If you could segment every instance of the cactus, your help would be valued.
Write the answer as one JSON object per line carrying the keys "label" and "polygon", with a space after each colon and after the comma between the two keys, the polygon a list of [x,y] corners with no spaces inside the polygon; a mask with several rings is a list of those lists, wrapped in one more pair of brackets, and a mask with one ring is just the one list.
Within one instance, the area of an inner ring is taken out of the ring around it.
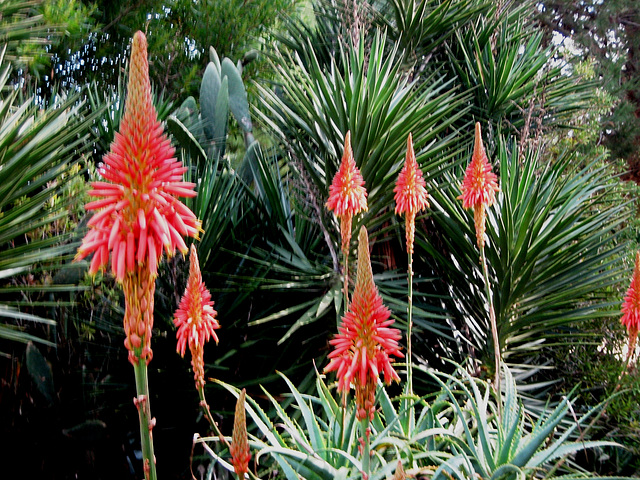
{"label": "cactus", "polygon": [[[241,76],[242,62],[236,65],[228,58],[220,59],[214,48],[210,46],[209,53],[210,60],[203,75],[200,88],[200,113],[198,122],[197,106],[194,97],[187,98],[173,116],[168,119],[167,126],[177,140],[199,162],[209,160],[218,161],[224,157],[226,149],[229,115],[233,115],[243,133],[246,151],[241,168],[242,174],[248,182],[251,169],[248,165],[255,161],[257,145],[253,145],[255,141],[246,90]],[[253,51],[249,57],[249,61],[256,57]]]}
{"label": "cactus", "polygon": [[[210,61],[206,68],[201,84],[200,93],[201,116],[204,123],[204,127],[207,140],[218,146],[219,154],[224,155],[224,145],[220,146],[220,140],[225,138],[227,129],[228,113],[231,113],[244,133],[245,147],[248,148],[254,140],[252,133],[252,127],[246,90],[238,67],[229,58],[224,58],[221,63],[215,49],[210,47]],[[226,89],[224,85],[226,80]]]}

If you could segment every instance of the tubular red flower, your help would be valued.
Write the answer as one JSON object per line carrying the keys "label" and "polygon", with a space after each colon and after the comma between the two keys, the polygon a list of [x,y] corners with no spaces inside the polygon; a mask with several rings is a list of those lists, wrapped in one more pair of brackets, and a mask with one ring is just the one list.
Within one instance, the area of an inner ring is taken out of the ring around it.
{"label": "tubular red flower", "polygon": [[344,150],[340,168],[334,177],[329,189],[330,194],[326,206],[329,210],[333,211],[341,221],[340,225],[343,251],[348,247],[351,237],[351,223],[353,216],[361,211],[365,211],[368,209],[367,202],[367,193],[364,187],[364,180],[354,160],[350,140],[350,132],[346,132]]}
{"label": "tubular red flower", "polygon": [[634,352],[640,327],[640,252],[636,252],[636,256],[634,269],[630,286],[626,293],[622,307],[622,314],[621,323],[626,327],[629,336],[627,357],[630,357]]}
{"label": "tubular red flower", "polygon": [[463,200],[463,209],[473,208],[477,242],[480,248],[484,248],[484,243],[486,208],[492,206],[495,202],[495,195],[499,190],[496,174],[492,173],[490,164],[486,155],[481,136],[481,130],[480,123],[476,123],[474,149],[471,162],[466,170],[461,189],[463,194],[457,198]]}
{"label": "tubular red flower", "polygon": [[213,302],[211,296],[202,279],[196,248],[192,244],[190,252],[190,271],[186,289],[179,306],[174,316],[174,323],[178,329],[176,334],[177,338],[177,351],[184,357],[185,349],[188,344],[192,358],[192,364],[196,386],[205,386],[203,353],[204,349],[204,344],[212,338],[218,343],[218,338],[214,330],[221,328],[216,318],[217,313],[213,308]]}
{"label": "tubular red flower", "polygon": [[248,473],[248,467],[251,457],[246,426],[245,401],[246,392],[244,388],[240,394],[237,401],[235,410],[233,431],[231,444],[229,448],[232,457],[231,462],[234,467],[235,473],[242,479],[245,473]]}
{"label": "tubular red flower", "polygon": [[[185,169],[174,157],[174,150],[164,132],[152,103],[148,69],[146,38],[142,32],[137,32],[134,36],[132,45],[128,89],[124,115],[110,151],[99,166],[99,172],[104,180],[93,182],[89,196],[103,198],[89,203],[84,208],[96,211],[89,223],[90,229],[76,255],[77,261],[92,253],[96,254],[91,264],[90,273],[96,273],[98,269],[105,267],[111,254],[112,269],[118,281],[123,282],[127,272],[132,273],[131,264],[133,260],[149,269],[151,275],[155,277],[158,263],[164,249],[168,256],[174,255],[177,247],[183,254],[187,252],[186,245],[173,234],[170,227],[196,237],[200,227],[200,222],[193,213],[180,202],[177,197],[193,197],[195,184],[181,180]],[[98,252],[106,242],[108,247],[106,252]]]}
{"label": "tubular red flower", "polygon": [[406,229],[406,243],[408,253],[413,253],[414,238],[415,232],[415,218],[417,213],[425,208],[429,207],[428,196],[426,189],[426,184],[415,157],[411,132],[407,141],[407,152],[404,166],[399,175],[394,189],[396,206],[395,211],[396,214],[405,213]]}
{"label": "tubular red flower", "polygon": [[389,384],[392,380],[399,381],[399,376],[392,366],[390,356],[403,357],[398,342],[401,336],[400,331],[389,326],[393,325],[389,309],[384,306],[374,282],[369,254],[368,238],[366,229],[363,225],[359,235],[357,276],[355,289],[349,311],[344,316],[337,335],[330,342],[334,349],[329,355],[330,363],[325,367],[324,372],[337,371],[339,392],[347,393],[353,383],[356,394],[356,415],[358,419],[373,418],[375,410],[375,393],[378,376],[383,372],[385,383]]}

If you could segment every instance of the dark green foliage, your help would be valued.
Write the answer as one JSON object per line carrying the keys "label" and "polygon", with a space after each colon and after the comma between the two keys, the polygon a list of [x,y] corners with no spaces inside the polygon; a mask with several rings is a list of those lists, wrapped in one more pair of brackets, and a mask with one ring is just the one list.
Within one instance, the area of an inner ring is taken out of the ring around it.
{"label": "dark green foliage", "polygon": [[16,288],[22,282],[18,276],[52,270],[59,266],[60,260],[77,249],[77,243],[72,242],[74,225],[68,215],[76,200],[71,193],[82,193],[82,185],[69,188],[77,178],[80,160],[90,145],[88,141],[91,125],[99,113],[86,117],[86,108],[77,95],[63,98],[45,110],[40,109],[32,98],[20,101],[18,90],[4,90],[11,69],[0,56],[0,64],[4,65],[2,79],[2,107],[0,111],[0,211],[0,279],[4,280],[0,292],[0,316],[12,322],[0,324],[0,337],[23,341],[38,340],[18,326],[25,321],[38,322],[51,326],[56,324],[25,311],[20,307],[53,306],[48,300],[30,301],[32,295],[26,295],[19,301],[15,296],[21,291],[31,290],[33,296],[63,290],[61,286],[34,285]]}
{"label": "dark green foliage", "polygon": [[[54,48],[54,81],[60,78],[65,86],[81,85],[96,79],[100,85],[116,85],[120,71],[124,69],[131,37],[138,30],[142,30],[147,36],[149,47],[150,75],[153,83],[161,90],[168,90],[170,98],[175,100],[179,95],[195,95],[200,83],[200,76],[207,60],[208,49],[211,44],[222,55],[234,58],[245,58],[247,63],[256,57],[255,50],[261,50],[263,41],[278,21],[279,14],[294,14],[295,2],[291,0],[231,0],[194,2],[190,0],[172,0],[168,1],[148,0],[133,2],[119,0],[77,1],[87,9],[86,30],[90,35],[79,38],[71,36]],[[261,67],[253,65],[254,76]],[[80,69],[75,66],[81,62],[85,67]]]}
{"label": "dark green foliage", "polygon": [[561,124],[577,111],[586,107],[595,85],[562,73],[561,66],[548,62],[553,53],[553,46],[544,46],[543,33],[530,18],[534,7],[532,2],[526,1],[510,7],[493,7],[486,12],[471,19],[463,26],[455,30],[454,39],[446,43],[448,67],[461,83],[464,90],[472,92],[474,97],[472,113],[475,120],[485,123],[497,133],[504,131],[526,133],[529,114],[544,124]]}
{"label": "dark green foliage", "polygon": [[631,180],[640,181],[640,166],[637,151],[640,138],[640,9],[637,3],[624,0],[596,1],[562,1],[540,2],[538,16],[547,34],[547,39],[553,38],[556,42],[569,47],[565,59],[572,64],[587,62],[594,67],[597,84],[617,100],[611,111],[599,118],[602,139],[611,152],[613,158],[619,158],[627,161]]}
{"label": "dark green foliage", "polygon": [[419,65],[428,62],[443,44],[451,42],[451,37],[456,35],[458,29],[470,21],[490,12],[491,3],[474,0],[453,1],[425,0],[389,0],[378,5],[379,10],[374,17],[375,24],[385,27],[389,33],[389,38],[395,42],[404,53],[405,61]]}
{"label": "dark green foliage", "polygon": [[53,376],[50,364],[46,360],[37,348],[32,342],[28,342],[26,350],[26,365],[34,383],[49,405],[53,404],[55,400],[55,393],[53,380]]}

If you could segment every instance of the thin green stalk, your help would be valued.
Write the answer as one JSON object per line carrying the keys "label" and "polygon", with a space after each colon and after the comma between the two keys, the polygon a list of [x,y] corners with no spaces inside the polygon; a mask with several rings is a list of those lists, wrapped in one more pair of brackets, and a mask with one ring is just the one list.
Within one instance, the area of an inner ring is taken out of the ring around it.
{"label": "thin green stalk", "polygon": [[483,245],[480,248],[480,255],[487,298],[489,309],[489,315],[494,347],[495,367],[495,389],[497,397],[497,405],[498,417],[501,418],[501,387],[500,383],[501,373],[501,352],[497,328],[497,324],[493,304],[491,287],[489,281],[488,268]]}
{"label": "thin green stalk", "polygon": [[410,252],[408,255],[408,314],[407,337],[407,372],[408,392],[411,397],[413,394],[412,369],[412,306],[413,278],[412,259],[412,255]]}
{"label": "thin green stalk", "polygon": [[412,350],[412,308],[413,286],[412,252],[408,252],[408,313],[407,336],[407,377],[408,395],[411,402],[411,406],[409,410],[409,419],[408,426],[409,430],[408,434],[411,435],[414,429],[415,424],[413,391],[413,373]]}
{"label": "thin green stalk", "polygon": [[147,365],[144,360],[138,359],[134,367],[137,397],[134,400],[139,416],[140,433],[145,479],[150,480],[156,480],[156,469],[152,433],[152,429],[155,421],[151,416],[150,412],[149,389],[148,384]]}
{"label": "thin green stalk", "polygon": [[360,424],[362,432],[363,445],[362,456],[362,476],[363,480],[367,480],[370,475],[370,441],[369,420],[368,413],[365,418],[360,420]]}
{"label": "thin green stalk", "polygon": [[204,388],[202,385],[198,385],[197,388],[200,400],[200,405],[206,418],[210,424],[212,429],[216,435],[220,438],[221,442],[228,445],[227,441],[220,431],[217,424],[213,418],[206,400],[204,392]]}

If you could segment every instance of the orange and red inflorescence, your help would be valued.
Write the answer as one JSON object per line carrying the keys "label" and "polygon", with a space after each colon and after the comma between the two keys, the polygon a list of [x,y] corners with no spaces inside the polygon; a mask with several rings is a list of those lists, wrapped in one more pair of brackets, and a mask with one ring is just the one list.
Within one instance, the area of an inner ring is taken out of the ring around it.
{"label": "orange and red inflorescence", "polygon": [[351,230],[353,216],[361,211],[365,211],[368,209],[367,202],[367,194],[364,184],[364,180],[361,173],[356,165],[351,147],[350,132],[346,132],[344,150],[340,168],[334,177],[329,189],[329,198],[325,206],[330,210],[334,211],[335,215],[340,219],[340,226],[343,252],[347,251],[351,238]]}
{"label": "orange and red inflorescence", "polygon": [[336,371],[338,379],[338,390],[346,394],[353,383],[356,393],[356,417],[361,420],[367,418],[372,419],[375,411],[375,394],[377,382],[380,372],[384,374],[385,383],[389,384],[392,380],[399,381],[399,376],[391,364],[390,356],[402,357],[398,343],[401,335],[399,330],[390,326],[395,322],[390,317],[390,311],[382,304],[382,300],[374,283],[369,253],[367,230],[362,226],[359,236],[357,276],[355,290],[350,308],[343,318],[337,335],[330,342],[335,349],[329,354],[330,362],[325,368],[325,372]]}
{"label": "orange and red inflorescence", "polygon": [[628,350],[628,359],[634,352],[640,327],[640,252],[636,252],[635,265],[630,286],[626,293],[622,307],[622,315],[621,322],[627,329],[629,337]]}
{"label": "orange and red inflorescence", "polygon": [[201,228],[199,220],[177,197],[195,197],[194,184],[182,181],[186,168],[174,158],[174,151],[158,120],[156,111],[152,103],[148,67],[146,38],[142,32],[136,32],[132,43],[129,78],[124,114],[110,151],[99,166],[99,172],[104,180],[93,182],[89,195],[101,198],[86,204],[85,209],[96,211],[88,223],[89,229],[75,258],[79,260],[93,254],[89,272],[94,274],[109,263],[116,278],[123,286],[126,305],[124,324],[126,336],[125,345],[129,351],[129,360],[135,365],[141,358],[148,363],[152,356],[150,343],[153,320],[155,281],[158,263],[164,250],[168,256],[174,255],[176,248],[185,254],[188,250],[182,236],[197,237]]}
{"label": "orange and red inflorescence", "polygon": [[86,204],[85,209],[97,211],[89,221],[90,229],[78,251],[77,260],[94,253],[90,268],[92,274],[108,264],[110,252],[113,273],[120,282],[124,280],[126,272],[132,272],[136,265],[145,265],[152,275],[156,275],[158,262],[164,250],[170,256],[174,255],[176,248],[185,254],[188,250],[182,236],[198,237],[200,222],[196,217],[177,197],[195,197],[195,184],[183,181],[183,175],[187,168],[174,158],[174,150],[164,132],[152,102],[148,70],[146,38],[142,32],[137,32],[133,39],[127,97],[124,114],[110,151],[99,166],[99,172],[105,181],[94,181],[89,195],[102,198]]}
{"label": "orange and red inflorescence", "polygon": [[396,206],[395,211],[396,214],[405,213],[406,229],[406,240],[407,250],[409,254],[413,253],[415,230],[415,218],[418,212],[429,206],[425,180],[419,167],[415,156],[411,134],[410,133],[407,142],[407,152],[404,166],[399,175],[394,189]]}
{"label": "orange and red inflorescence", "polygon": [[178,309],[175,313],[174,322],[177,328],[177,351],[184,357],[185,349],[188,344],[192,357],[192,364],[197,388],[205,386],[203,354],[204,352],[204,344],[212,338],[218,344],[218,338],[214,330],[221,328],[215,317],[217,313],[213,308],[213,302],[210,293],[203,282],[195,246],[192,244],[190,254],[190,271],[187,286]]}
{"label": "orange and red inflorescence", "polygon": [[488,160],[482,141],[480,123],[476,123],[474,149],[471,162],[466,170],[462,186],[462,195],[458,198],[463,200],[463,208],[474,208],[474,220],[478,247],[483,248],[485,243],[485,231],[486,207],[490,207],[494,204],[496,199],[495,195],[499,190],[497,182],[497,176],[491,170],[491,166]]}

